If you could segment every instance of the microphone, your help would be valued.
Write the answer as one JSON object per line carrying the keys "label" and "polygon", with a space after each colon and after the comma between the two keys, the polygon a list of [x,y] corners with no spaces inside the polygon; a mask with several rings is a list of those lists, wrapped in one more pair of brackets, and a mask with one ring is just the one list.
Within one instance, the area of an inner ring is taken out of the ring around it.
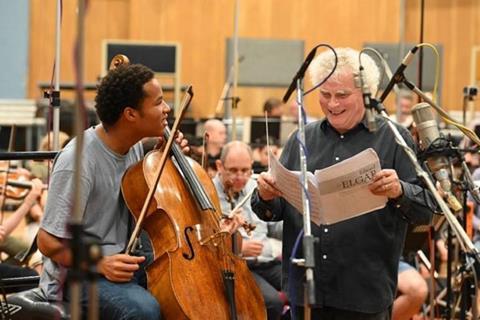
{"label": "microphone", "polygon": [[297,80],[304,77],[306,71],[308,67],[314,58],[317,50],[319,46],[316,46],[310,51],[302,65],[294,77],[282,100],[283,100],[284,103],[288,103],[287,102],[295,89],[296,89],[297,85]]}
{"label": "microphone", "polygon": [[360,82],[358,86],[361,88],[362,92],[363,100],[366,111],[367,125],[369,132],[375,132],[377,129],[377,125],[375,119],[375,113],[373,107],[371,103],[371,94],[370,89],[367,84],[364,80],[365,79],[364,74],[364,69],[362,65],[360,65],[359,70],[359,78]]}
{"label": "microphone", "polygon": [[420,47],[416,46],[409,51],[402,61],[400,65],[395,72],[390,80],[390,81],[380,97],[380,102],[383,102],[391,91],[396,83],[403,81],[404,77],[403,73],[406,68],[411,62],[413,59],[414,55]]}
{"label": "microphone", "polygon": [[[414,121],[416,124],[420,142],[420,148],[425,151],[429,149],[434,141],[440,138],[440,133],[430,105],[426,103],[418,103],[411,110]],[[448,159],[444,156],[440,155],[427,157],[427,165],[436,178],[447,197],[447,201],[451,208],[455,211],[462,209],[462,206],[452,193],[451,189],[451,185],[448,168],[449,164]]]}

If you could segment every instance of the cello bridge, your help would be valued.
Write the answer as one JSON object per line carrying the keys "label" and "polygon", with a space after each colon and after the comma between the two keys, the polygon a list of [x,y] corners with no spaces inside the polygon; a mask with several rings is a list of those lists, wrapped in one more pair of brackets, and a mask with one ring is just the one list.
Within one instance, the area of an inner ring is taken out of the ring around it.
{"label": "cello bridge", "polygon": [[231,234],[227,231],[219,231],[199,241],[201,245],[205,245],[211,243],[215,246],[217,246],[223,241],[225,237],[230,235]]}

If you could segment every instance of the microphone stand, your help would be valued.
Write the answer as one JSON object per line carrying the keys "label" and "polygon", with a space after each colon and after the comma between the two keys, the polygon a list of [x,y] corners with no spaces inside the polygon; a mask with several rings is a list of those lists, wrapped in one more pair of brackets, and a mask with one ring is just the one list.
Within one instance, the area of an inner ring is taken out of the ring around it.
{"label": "microphone stand", "polygon": [[[305,129],[306,117],[304,111],[304,101],[303,97],[323,84],[334,72],[337,66],[338,60],[335,50],[330,46],[326,44],[319,44],[310,51],[306,58],[294,77],[282,100],[286,103],[296,88],[296,93],[298,116],[298,126],[299,154],[302,191],[303,225],[303,246],[304,258],[292,258],[291,263],[305,268],[306,276],[304,286],[304,319],[309,320],[311,317],[311,306],[316,303],[315,294],[314,270],[315,266],[315,255],[314,248],[315,244],[318,240],[311,234],[311,222],[310,205],[308,193],[307,167],[305,149]],[[306,70],[314,58],[318,48],[323,46],[327,47],[333,51],[335,58],[335,65],[325,79],[304,93],[303,81]]]}
{"label": "microphone stand", "polygon": [[[74,126],[76,138],[74,170],[73,183],[74,190],[73,209],[70,219],[70,226],[72,239],[70,248],[72,252],[72,265],[69,277],[70,301],[71,319],[76,320],[82,317],[81,299],[82,283],[82,263],[83,255],[81,255],[83,246],[82,237],[82,214],[80,206],[80,198],[81,186],[80,182],[83,144],[82,114],[80,110],[82,99],[80,90],[77,90],[76,96],[78,105],[75,109],[75,126]],[[76,82],[83,81],[83,53],[85,6],[85,0],[78,0],[77,34],[75,58],[78,59],[77,64],[77,77]]]}
{"label": "microphone stand", "polygon": [[[52,123],[53,139],[53,150],[58,151],[60,148],[59,142],[60,120],[60,105],[61,107],[60,98],[60,73],[61,51],[61,38],[62,4],[62,0],[57,0],[56,13],[56,24],[55,47],[55,54],[53,75],[54,85],[54,89],[45,90],[43,94],[44,98],[49,99],[49,107],[53,108],[53,119]],[[49,135],[50,125],[48,122],[47,131]]]}
{"label": "microphone stand", "polygon": [[305,149],[305,128],[304,99],[304,92],[303,81],[306,70],[313,59],[315,55],[316,51],[319,46],[316,46],[307,56],[304,62],[294,77],[286,93],[283,98],[284,102],[288,101],[291,94],[296,88],[296,94],[298,117],[298,126],[299,152],[302,192],[303,222],[303,246],[304,258],[292,259],[291,263],[304,267],[306,276],[304,286],[304,319],[307,320],[311,319],[311,306],[315,304],[315,289],[314,274],[315,260],[314,245],[316,240],[311,231],[311,223],[310,204],[308,192],[307,167]]}
{"label": "microphone stand", "polygon": [[304,285],[304,319],[306,320],[311,319],[311,305],[315,305],[315,287],[314,276],[315,258],[314,247],[316,240],[311,231],[311,222],[310,203],[308,195],[307,167],[305,149],[305,119],[303,109],[304,100],[303,75],[299,75],[296,80],[297,88],[296,96],[297,100],[298,120],[299,131],[298,134],[300,142],[299,150],[300,154],[300,160],[301,182],[303,186],[302,190],[303,222],[303,246],[304,258],[300,259],[292,259],[292,263],[296,264],[305,268],[306,279]]}
{"label": "microphone stand", "polygon": [[232,119],[231,128],[231,136],[233,142],[237,139],[237,121],[236,117],[238,100],[237,99],[239,63],[238,39],[239,41],[238,30],[238,26],[240,6],[240,0],[235,0],[235,6],[234,29],[234,34],[233,39],[234,37],[233,50],[233,68],[234,72],[232,90],[231,115],[231,121]]}
{"label": "microphone stand", "polygon": [[57,0],[57,7],[56,30],[56,38],[55,71],[55,90],[51,94],[52,103],[53,111],[53,150],[58,151],[60,148],[59,142],[60,120],[60,88],[59,84],[60,80],[60,70],[61,48],[61,14],[62,7],[61,0]]}
{"label": "microphone stand", "polygon": [[[74,58],[76,70],[76,101],[78,105],[75,109],[75,124],[74,128],[76,137],[75,156],[73,179],[73,185],[74,191],[72,212],[69,223],[72,236],[70,244],[70,248],[72,255],[72,265],[68,276],[70,280],[69,284],[70,294],[70,311],[72,320],[84,319],[95,320],[99,318],[98,312],[99,308],[96,266],[97,262],[101,259],[102,255],[100,246],[94,241],[86,242],[83,238],[83,210],[80,205],[81,189],[81,175],[84,134],[84,112],[82,112],[84,107],[83,87],[84,69],[84,49],[85,17],[87,0],[78,0],[77,35],[75,43],[75,52]],[[88,292],[88,305],[87,316],[82,316],[82,284],[86,278],[89,285]]]}
{"label": "microphone stand", "polygon": [[[412,161],[415,160],[414,164],[418,177],[423,179],[429,189],[432,193],[445,216],[445,217],[458,239],[463,250],[469,254],[480,263],[480,253],[473,244],[464,230],[443,199],[439,194],[426,172],[419,166],[414,152],[408,147],[404,141],[401,145],[404,149]],[[441,108],[422,91],[406,78],[403,72],[397,79],[398,82],[402,82],[411,90],[422,98],[422,99],[436,110]],[[383,106],[379,103],[373,103],[373,105],[377,111],[385,118],[389,120],[388,116]],[[395,127],[388,121],[389,125],[392,130],[395,129],[397,134],[396,135],[397,139],[401,137]],[[397,141],[397,142],[404,140],[402,139]]]}
{"label": "microphone stand", "polygon": [[[383,118],[387,120],[387,123],[394,134],[397,143],[405,152],[413,165],[417,175],[425,184],[428,189],[432,194],[434,198],[444,215],[451,229],[456,236],[463,251],[479,263],[480,263],[480,254],[462,227],[459,222],[437,190],[429,175],[419,164],[418,160],[414,151],[408,146],[396,127],[391,121],[382,104],[372,98],[372,105]],[[414,92],[421,92],[420,96],[427,102],[433,106],[435,103],[428,98],[420,90],[410,83],[407,87],[415,87]],[[466,269],[472,268],[474,260],[467,258],[467,264]],[[433,306],[431,306],[431,315],[433,315]]]}

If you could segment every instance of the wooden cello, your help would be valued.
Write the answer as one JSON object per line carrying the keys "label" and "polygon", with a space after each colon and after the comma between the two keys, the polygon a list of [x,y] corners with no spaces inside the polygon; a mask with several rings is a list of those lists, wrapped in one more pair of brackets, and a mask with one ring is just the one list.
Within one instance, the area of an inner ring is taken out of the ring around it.
{"label": "wooden cello", "polygon": [[[162,314],[166,319],[266,319],[266,311],[262,295],[244,260],[232,254],[230,233],[220,229],[221,209],[214,185],[206,172],[194,161],[185,157],[178,145],[173,143],[172,135],[166,130],[167,143],[164,150],[153,150],[146,155],[143,160],[128,169],[122,180],[122,191],[126,204],[137,222],[136,229],[140,226],[147,231],[151,240],[154,253],[154,261],[146,270],[149,290],[160,303]],[[178,122],[171,129],[175,132]],[[173,157],[170,159],[170,146]],[[132,248],[131,241],[128,247]]]}

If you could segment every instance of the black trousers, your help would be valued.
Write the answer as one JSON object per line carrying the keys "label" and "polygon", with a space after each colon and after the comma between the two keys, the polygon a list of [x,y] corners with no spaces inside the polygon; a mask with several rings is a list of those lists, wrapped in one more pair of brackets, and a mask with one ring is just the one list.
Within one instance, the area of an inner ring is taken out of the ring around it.
{"label": "black trousers", "polygon": [[283,303],[279,295],[281,288],[281,261],[273,261],[266,263],[247,263],[261,292],[264,299],[267,311],[267,320],[279,320],[282,313]]}

